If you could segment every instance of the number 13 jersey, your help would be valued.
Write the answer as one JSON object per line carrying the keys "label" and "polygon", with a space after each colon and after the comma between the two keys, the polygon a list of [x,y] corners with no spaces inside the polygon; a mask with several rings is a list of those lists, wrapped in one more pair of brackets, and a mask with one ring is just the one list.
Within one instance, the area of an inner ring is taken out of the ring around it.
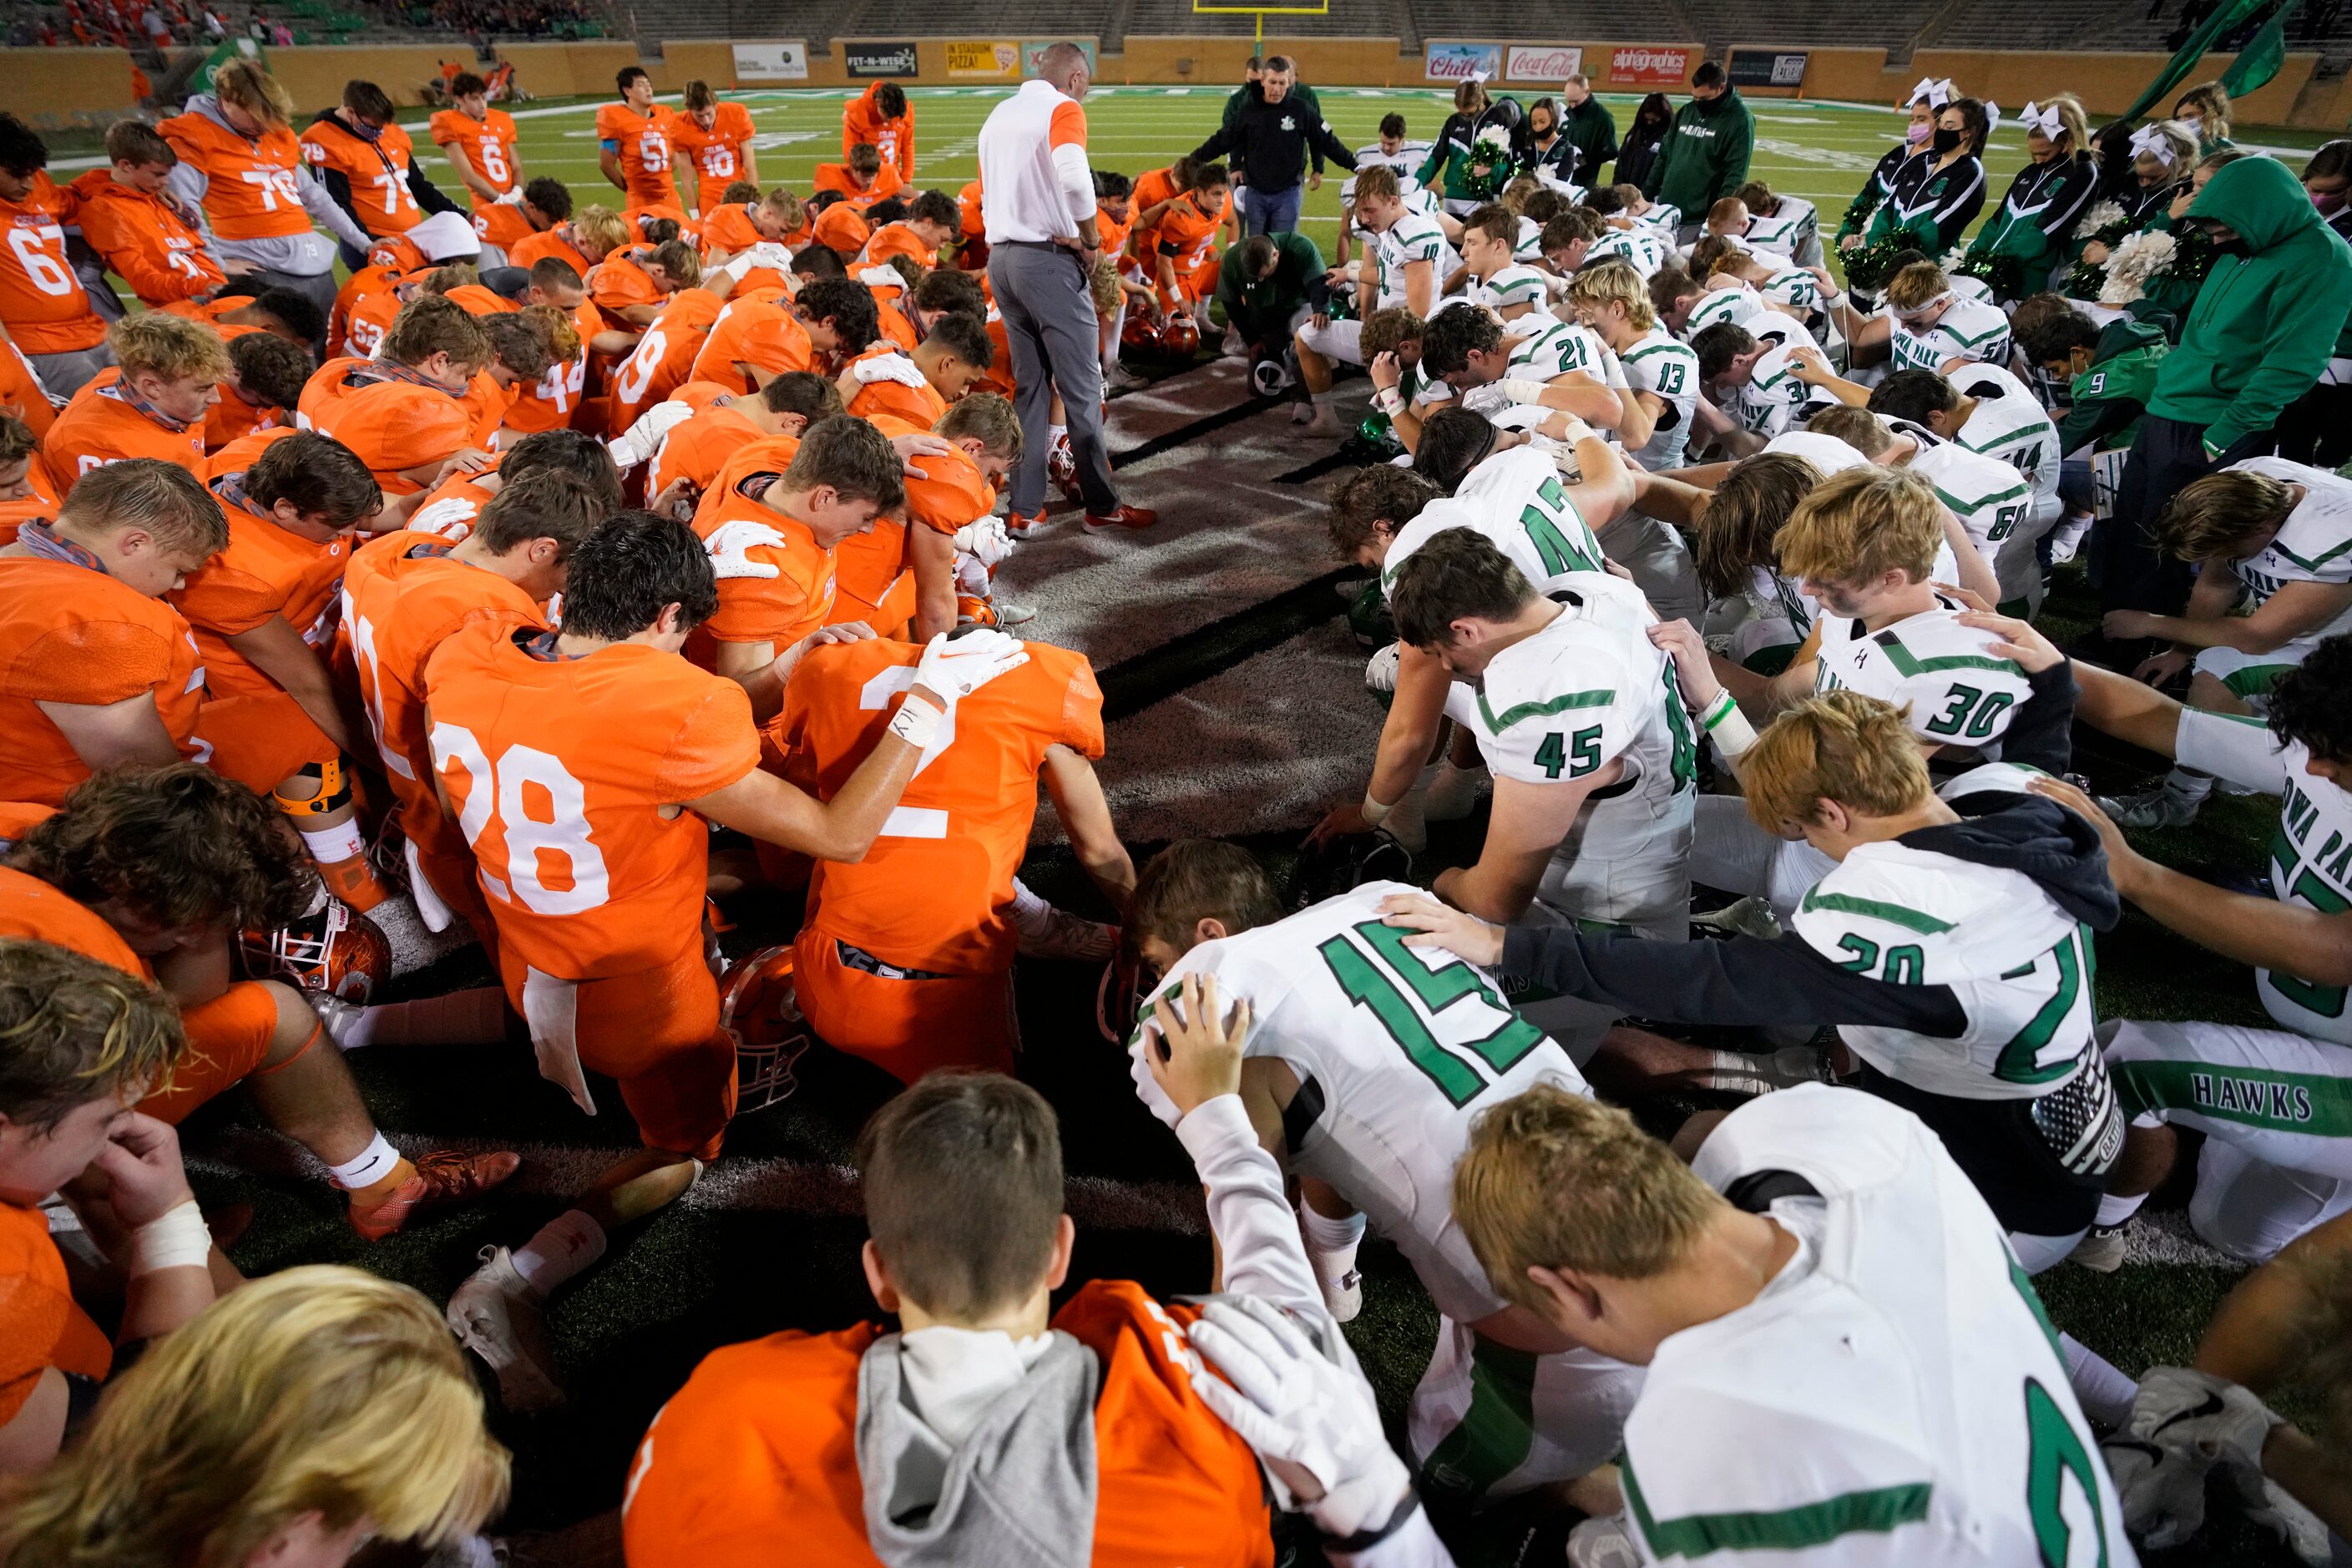
{"label": "number 13 jersey", "polygon": [[[1255,1019],[1245,1055],[1281,1060],[1298,1077],[1299,1089],[1283,1118],[1292,1170],[1328,1182],[1366,1214],[1373,1227],[1404,1253],[1441,1310],[1457,1321],[1472,1322],[1503,1308],[1450,1212],[1452,1176],[1476,1113],[1546,1079],[1589,1092],[1564,1049],[1507,1006],[1490,976],[1444,949],[1405,947],[1403,931],[1385,925],[1380,909],[1385,897],[1419,891],[1401,882],[1370,882],[1273,924],[1196,946],[1171,969],[1153,996],[1175,994],[1186,973],[1213,975],[1222,1006],[1246,997]],[[1147,1000],[1129,1044],[1131,1073],[1144,1103],[1172,1127],[1177,1110],[1151,1077],[1143,1053],[1159,1049],[1159,1032]]]}

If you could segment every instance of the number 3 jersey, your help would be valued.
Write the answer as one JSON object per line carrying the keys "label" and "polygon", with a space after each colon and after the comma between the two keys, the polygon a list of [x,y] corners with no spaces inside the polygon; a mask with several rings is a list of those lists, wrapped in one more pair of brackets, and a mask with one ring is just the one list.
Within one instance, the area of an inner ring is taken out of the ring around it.
{"label": "number 3 jersey", "polygon": [[2003,1243],[2000,1226],[1928,1127],[1901,1109],[1856,1090],[1810,1085],[1762,1097],[1734,1110],[1701,1144],[1692,1168],[1738,1208],[1768,1217],[1799,1245],[1753,1302],[1664,1340],[1626,1426],[1622,1475],[1628,1524],[1645,1561],[1690,1564],[1835,1563],[1846,1568],[1955,1568],[1962,1564],[2063,1563],[2126,1568],[2137,1562],[2116,1491],[2069,1383],[2063,1353],[2037,1297]]}
{"label": "number 3 jersey", "polygon": [[[1187,973],[1214,976],[1221,1005],[1247,998],[1255,1018],[1245,1054],[1281,1060],[1298,1077],[1299,1089],[1283,1116],[1292,1170],[1329,1183],[1407,1256],[1441,1310],[1459,1322],[1475,1321],[1504,1307],[1450,1214],[1452,1176],[1477,1111],[1548,1079],[1586,1093],[1585,1084],[1561,1047],[1508,1007],[1490,976],[1444,949],[1411,949],[1380,914],[1384,898],[1420,890],[1397,882],[1370,882],[1276,923],[1196,946],[1169,971],[1154,997],[1175,994]],[[1159,1030],[1147,1000],[1129,1044],[1131,1073],[1142,1101],[1172,1127],[1179,1113],[1150,1076],[1143,1053],[1159,1049]]]}

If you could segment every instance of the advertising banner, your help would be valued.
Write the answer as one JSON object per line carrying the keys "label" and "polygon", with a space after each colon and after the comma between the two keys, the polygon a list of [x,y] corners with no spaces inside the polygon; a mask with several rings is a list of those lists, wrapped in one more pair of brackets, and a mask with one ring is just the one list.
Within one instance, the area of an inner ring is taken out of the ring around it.
{"label": "advertising banner", "polygon": [[1432,42],[1424,46],[1426,80],[1452,83],[1475,79],[1493,79],[1500,74],[1503,49],[1497,44]]}
{"label": "advertising banner", "polygon": [[1582,70],[1581,47],[1561,45],[1541,44],[1511,47],[1507,51],[1504,77],[1510,81],[1557,84]]}
{"label": "advertising banner", "polygon": [[1743,88],[1777,88],[1794,89],[1801,87],[1809,57],[1807,53],[1751,50],[1733,50],[1726,69],[1731,84]]}
{"label": "advertising banner", "polygon": [[1672,87],[1685,85],[1694,64],[1695,49],[1687,47],[1645,46],[1619,47],[1612,53],[1610,73],[1612,86]]}
{"label": "advertising banner", "polygon": [[808,75],[806,45],[801,40],[741,43],[732,45],[736,77],[739,81],[805,80]]}
{"label": "advertising banner", "polygon": [[948,76],[957,79],[1009,80],[1018,79],[1024,56],[1019,42],[1009,40],[950,40],[945,45]]}
{"label": "advertising banner", "polygon": [[1056,42],[1065,41],[1076,44],[1087,57],[1090,74],[1099,68],[1096,41],[1090,38],[1052,39],[1024,40],[1022,46],[1022,73],[1024,77],[1037,71],[1043,52]]}
{"label": "advertising banner", "polygon": [[917,47],[913,41],[868,42],[843,42],[844,67],[846,76],[858,79],[894,78],[913,78],[919,74]]}

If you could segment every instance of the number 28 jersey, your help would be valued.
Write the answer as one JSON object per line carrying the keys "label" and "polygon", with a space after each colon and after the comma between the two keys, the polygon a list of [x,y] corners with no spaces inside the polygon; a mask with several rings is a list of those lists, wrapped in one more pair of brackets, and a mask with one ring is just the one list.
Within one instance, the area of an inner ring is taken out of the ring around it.
{"label": "number 28 jersey", "polygon": [[[1285,1119],[1293,1170],[1328,1182],[1365,1212],[1374,1228],[1403,1251],[1441,1310],[1458,1321],[1474,1321],[1503,1307],[1451,1215],[1451,1179],[1476,1112],[1548,1079],[1587,1093],[1585,1084],[1562,1048],[1506,1004],[1491,976],[1443,949],[1406,947],[1403,931],[1385,925],[1380,905],[1388,896],[1419,891],[1401,882],[1370,882],[1268,926],[1198,945],[1170,970],[1155,996],[1170,995],[1188,973],[1213,975],[1223,1005],[1246,997],[1255,1018],[1245,1054],[1282,1060],[1301,1084]],[[1158,1048],[1159,1030],[1147,1000],[1129,1045],[1132,1075],[1143,1102],[1171,1126],[1178,1112],[1151,1077],[1143,1053]]]}

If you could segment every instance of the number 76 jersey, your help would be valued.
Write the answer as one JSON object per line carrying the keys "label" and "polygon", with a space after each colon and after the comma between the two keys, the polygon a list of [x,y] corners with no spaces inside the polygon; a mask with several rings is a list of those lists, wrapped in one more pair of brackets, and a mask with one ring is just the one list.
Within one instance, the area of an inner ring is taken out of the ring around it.
{"label": "number 76 jersey", "polygon": [[[1168,972],[1153,997],[1172,995],[1187,973],[1214,976],[1222,1006],[1246,997],[1255,1019],[1244,1054],[1283,1061],[1300,1081],[1284,1121],[1291,1170],[1328,1182],[1366,1214],[1373,1228],[1403,1251],[1441,1310],[1458,1321],[1472,1322],[1503,1308],[1450,1212],[1453,1173],[1477,1113],[1545,1080],[1590,1092],[1564,1049],[1507,1005],[1491,976],[1444,949],[1409,948],[1380,913],[1385,897],[1420,891],[1402,882],[1370,882],[1273,924],[1196,946]],[[1129,1042],[1131,1072],[1143,1102],[1172,1127],[1178,1112],[1151,1077],[1143,1053],[1159,1049],[1159,1030],[1147,998]]]}

